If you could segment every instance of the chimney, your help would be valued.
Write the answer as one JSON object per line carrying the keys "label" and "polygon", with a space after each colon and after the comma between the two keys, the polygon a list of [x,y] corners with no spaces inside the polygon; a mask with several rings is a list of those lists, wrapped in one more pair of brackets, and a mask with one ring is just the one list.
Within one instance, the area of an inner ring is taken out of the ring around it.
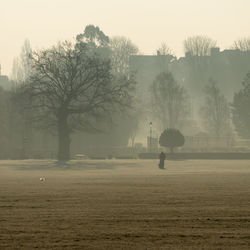
{"label": "chimney", "polygon": [[220,48],[218,47],[213,47],[215,48],[211,48],[210,51],[210,55],[213,56],[217,56],[220,52]]}
{"label": "chimney", "polygon": [[191,56],[191,52],[189,51],[187,52],[185,52],[185,56],[186,58],[190,58]]}

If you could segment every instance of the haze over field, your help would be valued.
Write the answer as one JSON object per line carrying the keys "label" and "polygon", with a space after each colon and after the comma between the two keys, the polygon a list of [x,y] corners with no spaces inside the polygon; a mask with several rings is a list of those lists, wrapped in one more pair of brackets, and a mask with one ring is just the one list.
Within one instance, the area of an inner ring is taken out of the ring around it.
{"label": "haze over field", "polygon": [[121,153],[133,158],[137,157],[137,153],[158,151],[158,139],[164,130],[171,128],[179,130],[185,138],[182,143],[172,142],[183,151],[204,151],[208,152],[221,151],[243,152],[250,150],[250,134],[248,117],[250,74],[250,40],[248,29],[250,19],[247,10],[250,4],[243,0],[236,2],[212,1],[208,4],[203,1],[157,1],[153,3],[140,1],[119,1],[72,1],[27,1],[12,1],[3,3],[1,16],[2,36],[0,47],[0,87],[2,87],[2,135],[5,146],[0,152],[2,158],[25,157],[33,158],[50,157],[54,158],[56,154],[66,160],[77,154],[83,154],[92,157],[121,157]]}
{"label": "haze over field", "polygon": [[25,249],[110,249],[250,249],[250,181],[250,28],[250,0],[157,0],[153,1],[131,0],[0,0],[0,217],[0,250]]}
{"label": "haze over field", "polygon": [[[0,202],[0,249],[7,249],[102,249],[228,249],[249,249],[250,205],[249,201],[250,189],[249,179],[250,171],[248,161],[168,161],[167,170],[159,172],[156,167],[157,161],[148,160],[144,161],[133,160],[125,161],[112,161],[81,161],[71,162],[66,169],[60,170],[50,161],[1,161],[0,166],[0,189],[5,191],[1,193]],[[47,177],[45,182],[38,181],[40,176]]]}
{"label": "haze over field", "polygon": [[245,37],[249,36],[249,30],[250,18],[249,14],[250,2],[247,0],[222,0],[220,1],[212,0],[208,2],[197,0],[188,1],[182,0],[171,1],[167,0],[145,1],[140,0],[134,1],[130,0],[124,1],[111,0],[105,1],[97,0],[89,1],[73,0],[75,1],[59,0],[39,0],[35,1],[31,0],[10,0],[1,2],[0,29],[1,33],[0,46],[0,62],[2,66],[2,74],[9,75],[11,72],[13,58],[19,55],[21,46],[26,38],[30,40],[33,48],[41,48],[50,46],[55,44],[60,40],[68,40],[73,39],[76,35],[83,31],[85,26],[88,24],[98,25],[108,36],[122,35],[130,38],[139,48],[142,53],[149,54],[153,54],[162,41],[166,41],[178,56],[183,55],[183,40],[189,36],[196,35],[207,35],[218,41],[218,45],[223,49],[231,46],[233,41],[241,37]]}

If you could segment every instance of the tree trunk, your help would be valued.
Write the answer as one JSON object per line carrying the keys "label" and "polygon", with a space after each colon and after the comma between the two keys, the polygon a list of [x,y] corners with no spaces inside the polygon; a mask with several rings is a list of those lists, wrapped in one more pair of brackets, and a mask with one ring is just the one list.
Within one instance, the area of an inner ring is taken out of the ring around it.
{"label": "tree trunk", "polygon": [[58,120],[58,160],[61,161],[68,161],[70,158],[70,130],[69,132],[67,117],[68,119],[67,113],[63,112],[59,115]]}

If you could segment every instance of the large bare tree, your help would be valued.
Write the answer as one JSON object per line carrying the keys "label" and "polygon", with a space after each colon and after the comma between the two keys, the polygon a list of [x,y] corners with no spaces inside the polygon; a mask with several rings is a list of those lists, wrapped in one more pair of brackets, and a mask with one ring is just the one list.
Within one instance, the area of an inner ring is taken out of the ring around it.
{"label": "large bare tree", "polygon": [[185,40],[184,41],[184,49],[185,53],[189,53],[193,56],[206,56],[210,54],[210,49],[216,46],[216,41],[215,41],[208,37],[204,36],[192,36],[194,37],[189,37]]}
{"label": "large bare tree", "polygon": [[130,90],[133,80],[129,80],[125,77],[115,78],[111,73],[110,61],[106,58],[94,52],[89,53],[89,48],[88,44],[79,41],[76,47],[66,41],[52,48],[37,52],[33,52],[31,57],[32,67],[32,74],[29,79],[29,83],[24,85],[22,92],[30,97],[30,106],[35,112],[34,120],[45,128],[52,128],[57,132],[58,138],[58,160],[68,160],[70,157],[70,134],[76,130],[98,130],[100,122],[111,120],[113,112],[129,106],[130,100]]}

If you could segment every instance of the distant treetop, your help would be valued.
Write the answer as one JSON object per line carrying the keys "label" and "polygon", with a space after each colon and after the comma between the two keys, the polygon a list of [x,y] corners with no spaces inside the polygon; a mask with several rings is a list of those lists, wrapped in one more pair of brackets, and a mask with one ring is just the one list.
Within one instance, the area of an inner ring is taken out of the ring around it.
{"label": "distant treetop", "polygon": [[192,36],[194,37],[189,37],[185,40],[184,41],[184,49],[185,53],[189,53],[193,56],[206,56],[210,54],[210,49],[214,47],[216,47],[217,42],[208,37],[204,36]]}

